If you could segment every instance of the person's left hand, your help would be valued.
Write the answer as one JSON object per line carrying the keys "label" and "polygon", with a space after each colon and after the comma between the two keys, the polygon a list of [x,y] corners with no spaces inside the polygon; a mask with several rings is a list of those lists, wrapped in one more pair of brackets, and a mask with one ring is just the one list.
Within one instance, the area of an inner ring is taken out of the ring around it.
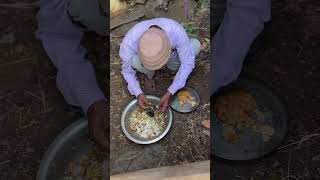
{"label": "person's left hand", "polygon": [[105,101],[97,101],[89,107],[87,112],[88,120],[89,135],[92,140],[100,147],[104,149],[105,151],[109,151],[109,132],[110,134],[109,127],[109,106],[107,102]]}
{"label": "person's left hand", "polygon": [[162,112],[166,111],[165,110],[168,106],[172,98],[172,94],[168,91],[161,97],[159,104],[158,105],[160,111]]}

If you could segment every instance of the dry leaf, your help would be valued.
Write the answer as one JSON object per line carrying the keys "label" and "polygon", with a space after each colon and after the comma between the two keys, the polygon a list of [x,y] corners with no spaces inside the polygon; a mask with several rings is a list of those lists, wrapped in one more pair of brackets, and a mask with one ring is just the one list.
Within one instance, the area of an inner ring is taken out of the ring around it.
{"label": "dry leaf", "polygon": [[202,125],[207,128],[210,129],[210,120],[205,120],[201,122]]}

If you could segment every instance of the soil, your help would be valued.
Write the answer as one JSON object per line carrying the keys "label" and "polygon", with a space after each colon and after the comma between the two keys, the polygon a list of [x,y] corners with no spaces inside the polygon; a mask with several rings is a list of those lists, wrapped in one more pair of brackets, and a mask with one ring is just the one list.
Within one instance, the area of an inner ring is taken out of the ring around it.
{"label": "soil", "polygon": [[[29,8],[23,8],[21,4],[13,8],[1,7],[0,15],[0,101],[0,179],[29,180],[34,180],[42,157],[49,145],[62,130],[73,122],[81,115],[78,110],[71,108],[64,100],[62,96],[56,87],[55,82],[56,70],[45,53],[40,42],[35,37],[36,21],[35,17],[37,10],[34,5]],[[107,83],[109,80],[106,71],[110,65],[106,62],[108,49],[106,38],[99,37],[94,34],[89,33],[85,35],[84,44],[88,49],[88,57],[93,63],[96,70],[98,80],[105,93],[108,93]],[[2,1],[2,3],[16,3],[13,1]],[[32,2],[29,0],[16,2],[19,3],[25,2],[27,3]]]}
{"label": "soil", "polygon": [[[55,69],[34,35],[36,29],[35,8],[1,8],[0,25],[0,150],[0,179],[29,180],[34,180],[41,158],[54,138],[66,127],[80,116],[78,112],[68,106],[55,86]],[[287,4],[282,0],[274,2],[273,19],[267,26],[264,33],[259,37],[247,59],[242,73],[259,79],[272,88],[285,102],[291,117],[288,135],[283,145],[298,141],[304,136],[319,133],[320,121],[319,109],[320,105],[320,60],[319,41],[312,39],[305,39],[303,24],[303,17],[294,15],[283,10]],[[184,114],[174,113],[174,123],[168,135],[158,143],[146,146],[139,146],[129,141],[123,134],[120,127],[120,116],[123,108],[132,98],[128,93],[120,72],[120,62],[117,52],[118,44],[122,38],[111,38],[112,42],[117,44],[111,48],[111,84],[112,88],[111,104],[118,103],[112,107],[111,129],[112,173],[145,168],[195,161],[209,158],[208,138],[203,132],[204,128],[200,125],[201,120],[208,119],[209,106],[206,97],[202,98],[200,108],[192,114]],[[319,157],[320,151],[319,136],[309,136],[310,140],[281,150],[261,160],[250,162],[226,162],[212,157],[212,174],[220,180],[247,179],[265,179],[269,180],[292,179],[319,179],[320,170]],[[104,92],[108,93],[109,73],[104,72],[108,69],[106,49],[108,45],[106,39],[92,34],[86,34],[84,42],[89,51],[89,57],[92,61],[96,69],[98,81],[105,88]],[[196,68],[187,84],[197,89],[202,96],[207,93],[207,87],[206,83],[209,70],[209,58],[203,51],[199,56]],[[158,84],[164,84],[156,95],[160,96],[172,76],[168,72],[156,74]],[[195,32],[196,36],[202,41],[204,32]],[[2,3],[16,3],[12,0]],[[208,23],[203,23],[202,27],[206,27]],[[137,22],[133,22],[123,30]],[[33,2],[26,0],[22,2]]]}
{"label": "soil", "polygon": [[[287,2],[294,2],[292,1],[274,1],[272,9],[273,19],[267,24],[264,32],[259,36],[247,58],[242,71],[242,75],[251,77],[259,80],[263,82],[269,87],[283,100],[287,107],[290,117],[288,134],[281,147],[294,142],[300,141],[302,137],[307,137],[308,141],[287,147],[273,153],[264,158],[258,160],[247,162],[239,162],[225,161],[211,156],[212,162],[212,174],[219,180],[246,180],[255,179],[267,180],[320,179],[320,163],[319,159],[320,149],[320,130],[320,113],[319,109],[320,105],[320,43],[316,38],[307,38],[305,32],[303,16],[300,14],[295,14],[288,6]],[[316,16],[319,20],[320,16]]]}
{"label": "soil", "polygon": [[[135,22],[124,25],[127,27],[120,27],[111,32],[111,58],[110,62],[111,76],[111,118],[110,122],[111,128],[111,174],[115,174],[125,172],[155,167],[172,165],[209,159],[209,137],[202,131],[207,130],[200,124],[204,120],[209,119],[209,92],[208,83],[209,73],[209,58],[208,46],[203,50],[196,59],[196,67],[186,85],[190,86],[197,90],[200,95],[201,102],[199,108],[195,111],[189,114],[173,113],[173,124],[171,129],[167,135],[160,141],[151,145],[139,145],[132,142],[125,136],[121,129],[120,122],[121,115],[124,108],[134,97],[130,95],[127,89],[127,85],[121,74],[121,62],[118,54],[119,44],[122,40],[122,36],[118,38],[119,34],[125,35],[125,31],[121,29],[128,29],[138,22]],[[160,97],[164,94],[171,83],[175,74],[166,70],[158,70],[154,78],[156,86],[156,91],[148,90],[144,81],[144,75],[138,72],[137,75],[144,93]],[[201,13],[193,19],[185,22],[192,24],[195,29],[189,36],[198,38],[201,42],[206,43],[205,38],[209,38],[209,33],[210,29],[208,25],[209,19],[208,10],[201,9]],[[183,11],[182,7],[176,11]],[[155,12],[153,16],[157,17]],[[175,16],[174,19],[180,18]]]}

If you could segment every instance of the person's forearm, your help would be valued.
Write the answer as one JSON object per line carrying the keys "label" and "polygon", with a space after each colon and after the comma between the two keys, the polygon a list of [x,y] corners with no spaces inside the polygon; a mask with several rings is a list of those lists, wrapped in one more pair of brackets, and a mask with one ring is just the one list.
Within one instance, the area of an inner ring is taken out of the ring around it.
{"label": "person's forearm", "polygon": [[128,72],[122,71],[123,76],[126,81],[128,84],[128,90],[130,94],[135,96],[137,97],[142,93],[143,93],[141,89],[140,85],[134,73],[130,73]]}
{"label": "person's forearm", "polygon": [[127,53],[122,46],[121,48],[120,46],[120,57],[122,60],[121,72],[124,78],[128,85],[128,90],[131,95],[137,96],[142,93],[139,82],[138,81],[136,75],[136,71],[131,67],[131,63],[130,61],[132,57],[131,53]]}
{"label": "person's forearm", "polygon": [[212,95],[217,90],[235,80],[239,75],[242,68],[242,64],[249,49],[252,43],[257,36],[263,29],[265,21],[269,20],[270,8],[269,0],[258,1],[253,4],[253,1],[247,0],[235,1],[233,0],[228,2],[227,10],[224,17],[223,21],[213,39],[212,52],[211,72],[210,89]]}
{"label": "person's forearm", "polygon": [[135,96],[138,97],[138,95],[142,93],[142,91],[139,83],[136,76],[136,71],[133,69],[131,64],[132,58],[136,52],[135,53],[134,49],[131,47],[135,45],[133,45],[132,41],[130,41],[131,37],[134,37],[130,34],[127,34],[120,45],[119,54],[120,57],[122,61],[121,70],[121,72],[125,80],[128,84],[128,90],[130,94]]}
{"label": "person's forearm", "polygon": [[175,94],[177,91],[185,86],[187,80],[193,69],[193,67],[192,66],[184,65],[182,64],[179,69],[172,83],[168,89],[168,90],[171,94]]}
{"label": "person's forearm", "polygon": [[173,81],[169,88],[167,89],[171,94],[175,94],[178,90],[184,87],[189,76],[193,70],[195,66],[195,53],[188,36],[184,29],[182,27],[178,27],[177,30],[176,38],[177,46],[175,47],[177,51],[179,59],[181,63],[181,64],[178,71],[175,76]]}

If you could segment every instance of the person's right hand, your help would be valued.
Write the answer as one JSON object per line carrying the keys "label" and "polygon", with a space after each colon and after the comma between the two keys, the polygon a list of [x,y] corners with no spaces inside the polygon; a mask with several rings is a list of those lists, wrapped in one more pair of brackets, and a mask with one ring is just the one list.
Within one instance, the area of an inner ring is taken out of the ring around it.
{"label": "person's right hand", "polygon": [[149,102],[148,101],[144,94],[142,92],[139,96],[138,94],[138,103],[141,108],[146,109],[152,104]]}
{"label": "person's right hand", "polygon": [[109,123],[109,106],[108,102],[104,100],[101,100],[94,103],[89,107],[87,112],[88,120],[89,135],[92,140],[100,147],[105,151],[109,152],[109,136],[110,132]]}

